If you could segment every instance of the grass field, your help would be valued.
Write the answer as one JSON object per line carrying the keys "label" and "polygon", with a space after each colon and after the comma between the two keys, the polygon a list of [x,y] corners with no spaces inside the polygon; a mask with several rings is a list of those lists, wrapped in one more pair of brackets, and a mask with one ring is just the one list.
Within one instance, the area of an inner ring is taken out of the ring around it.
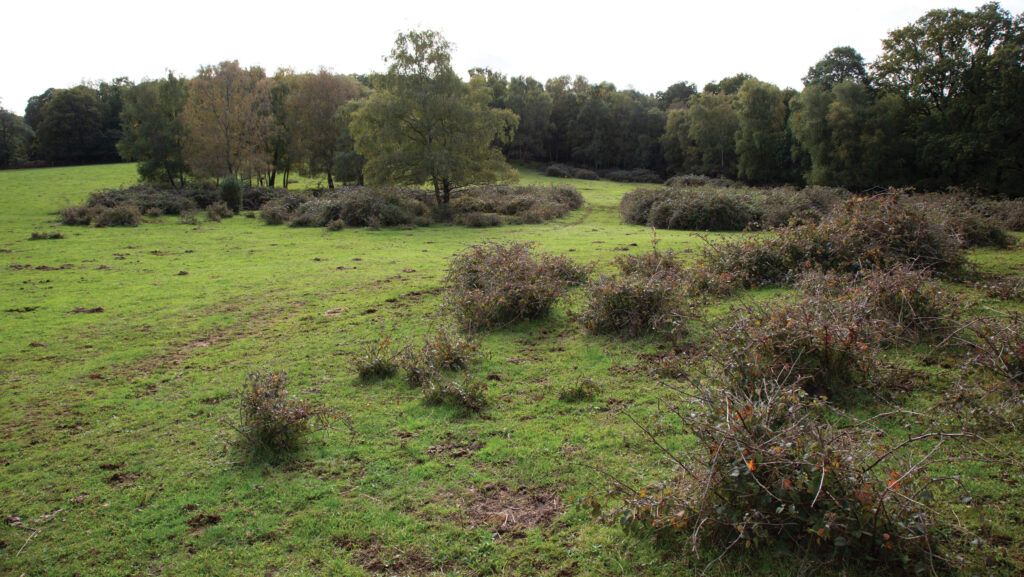
{"label": "grass field", "polygon": [[[545,319],[486,334],[481,343],[483,358],[470,369],[473,378],[489,383],[489,406],[481,416],[462,417],[454,408],[428,406],[398,377],[373,384],[359,384],[352,362],[367,342],[386,331],[413,345],[439,323],[440,289],[449,257],[468,246],[490,239],[515,239],[607,269],[614,256],[651,249],[651,231],[619,223],[618,200],[632,185],[573,180],[588,202],[584,208],[552,223],[481,229],[444,226],[399,230],[285,228],[242,217],[187,226],[168,216],[131,228],[63,227],[55,222],[55,210],[84,200],[90,191],[134,182],[134,165],[122,165],[0,172],[0,513],[8,519],[0,528],[0,572],[6,575],[686,575],[704,567],[594,521],[572,505],[578,497],[607,489],[609,481],[598,469],[646,485],[671,469],[624,412],[642,419],[658,413],[659,385],[636,366],[639,354],[656,351],[660,342],[586,336],[572,318],[573,301]],[[293,392],[348,413],[351,425],[320,434],[295,460],[281,465],[249,464],[231,446],[239,405],[234,395],[250,370],[287,370]],[[985,530],[996,533],[1004,562],[991,571],[1009,574],[1024,566],[1022,473],[973,463],[965,480],[987,505]],[[715,566],[715,574],[791,574],[787,558],[742,557]],[[1024,254],[1020,251],[981,251],[971,257],[985,268],[1009,272],[1024,269]],[[659,246],[692,256],[705,242],[692,232],[658,231]],[[572,403],[559,400],[559,391],[587,376],[602,387],[595,400]],[[1016,433],[994,439],[1007,455],[1021,455]],[[29,240],[31,233],[60,231],[64,239]],[[546,182],[540,175],[524,172],[523,183]]]}

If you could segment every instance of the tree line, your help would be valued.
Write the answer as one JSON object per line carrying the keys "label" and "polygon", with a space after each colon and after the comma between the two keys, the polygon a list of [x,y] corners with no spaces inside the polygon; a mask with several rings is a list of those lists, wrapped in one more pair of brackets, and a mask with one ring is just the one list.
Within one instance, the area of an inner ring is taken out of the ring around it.
{"label": "tree line", "polygon": [[881,55],[870,64],[851,47],[837,47],[809,68],[801,90],[785,89],[741,73],[702,87],[683,81],[653,95],[565,75],[542,82],[527,76],[508,77],[490,69],[471,69],[467,83],[450,68],[450,44],[434,31],[400,34],[387,72],[370,76],[279,70],[271,77],[260,67],[243,68],[235,61],[201,68],[193,79],[173,75],[136,84],[124,79],[68,89],[51,89],[29,100],[24,117],[0,110],[0,166],[36,161],[58,164],[137,161],[142,178],[180,186],[188,177],[219,178],[230,174],[268,185],[286,181],[291,172],[325,175],[328,182],[432,182],[440,200],[454,187],[508,175],[506,160],[568,164],[593,170],[644,169],[662,176],[705,173],[760,184],[813,184],[865,189],[875,186],[963,187],[994,194],[1024,195],[1024,18],[989,2],[974,11],[934,10],[885,37]]}

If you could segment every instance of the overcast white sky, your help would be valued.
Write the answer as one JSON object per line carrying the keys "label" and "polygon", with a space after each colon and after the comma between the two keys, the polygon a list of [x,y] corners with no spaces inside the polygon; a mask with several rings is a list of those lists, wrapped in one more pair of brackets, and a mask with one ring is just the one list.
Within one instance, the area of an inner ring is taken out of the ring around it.
{"label": "overcast white sky", "polygon": [[[824,0],[612,1],[607,3],[524,0],[504,2],[444,2],[436,0],[373,0],[354,2],[319,0],[224,2],[219,0],[156,2],[145,0],[52,0],[45,2],[11,2],[3,9],[5,23],[0,38],[0,105],[21,115],[28,98],[51,87],[68,88],[86,80],[107,80],[124,75],[135,81],[164,76],[168,70],[191,77],[200,65],[238,59],[243,66],[261,65],[270,73],[282,66],[305,72],[323,66],[341,73],[363,73],[386,68],[381,58],[391,50],[397,32],[415,28],[439,29],[455,46],[453,62],[460,74],[474,66],[488,66],[509,76],[530,75],[541,81],[564,74],[585,76],[592,82],[609,81],[619,87],[654,93],[682,80],[702,85],[742,71],[783,87],[799,88],[808,68],[834,46],[851,45],[870,62],[881,52],[881,41],[890,30],[906,25],[933,8],[976,8],[982,0],[869,0],[834,2]],[[1002,1],[1001,6],[1015,14],[1024,11],[1024,0]]]}

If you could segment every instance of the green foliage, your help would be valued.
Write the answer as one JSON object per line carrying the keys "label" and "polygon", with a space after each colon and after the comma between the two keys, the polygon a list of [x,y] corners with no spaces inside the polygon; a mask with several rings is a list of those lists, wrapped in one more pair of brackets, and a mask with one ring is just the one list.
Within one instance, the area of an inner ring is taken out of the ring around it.
{"label": "green foliage", "polygon": [[367,159],[363,170],[370,183],[419,185],[429,181],[433,187],[438,205],[447,204],[453,189],[472,184],[492,182],[513,177],[514,173],[494,145],[508,142],[514,132],[518,119],[511,111],[490,108],[491,91],[479,76],[466,85],[450,66],[450,45],[439,33],[427,30],[400,34],[391,53],[388,73],[375,78],[375,91],[355,114],[351,129],[355,139],[355,150]]}
{"label": "green foliage", "polygon": [[0,107],[0,167],[14,166],[29,160],[30,147],[35,134],[31,127],[27,124],[23,118]]}
{"label": "green foliage", "polygon": [[233,175],[229,175],[221,180],[218,187],[218,194],[220,201],[224,203],[230,210],[237,211],[242,211],[242,183]]}
{"label": "green foliage", "polygon": [[549,312],[555,301],[565,293],[570,284],[565,278],[566,262],[546,254],[536,254],[531,245],[517,242],[478,244],[454,256],[450,261],[446,281],[446,306],[459,324],[469,330],[486,329],[544,316]]}
{"label": "green foliage", "polygon": [[339,415],[335,412],[309,402],[296,399],[290,396],[286,389],[288,379],[285,372],[259,371],[248,374],[239,394],[240,398],[239,423],[236,428],[239,435],[238,442],[242,449],[254,455],[267,454],[278,456],[286,455],[299,449],[303,440],[312,432],[328,428]]}
{"label": "green foliage", "polygon": [[739,130],[736,141],[737,173],[740,178],[753,183],[782,182],[789,180],[788,168],[790,164],[790,144],[786,130],[787,106],[783,92],[776,86],[750,78],[745,81],[738,93],[736,102]]}
{"label": "green foliage", "polygon": [[112,156],[114,142],[108,143],[103,130],[103,111],[96,91],[86,86],[79,86],[74,88],[55,91],[52,96],[39,110],[40,117],[36,128],[35,150],[40,157],[51,162],[74,164],[82,164],[100,162],[117,157],[115,152]]}
{"label": "green foliage", "polygon": [[133,205],[117,205],[109,207],[97,208],[92,218],[93,221],[97,227],[137,227],[141,222],[142,218],[138,208]]}
{"label": "green foliage", "polygon": [[187,81],[169,72],[166,79],[141,83],[126,91],[120,120],[124,128],[121,140],[117,143],[117,150],[123,159],[138,162],[138,172],[143,181],[174,186],[184,186],[188,168],[185,162],[185,141],[186,137],[183,114],[188,95]]}
{"label": "green foliage", "polygon": [[978,187],[989,193],[1021,194],[1021,168],[1015,159],[1020,158],[1023,144],[1016,136],[1024,130],[1021,100],[1017,96],[1024,85],[1024,71],[1017,65],[1024,54],[1024,20],[1009,13],[993,1],[970,12],[958,9],[934,9],[912,23],[890,32],[883,42],[883,51],[874,64],[876,83],[885,91],[903,98],[912,114],[916,175],[922,184],[932,189],[952,184]]}
{"label": "green foliage", "polygon": [[870,84],[870,78],[865,65],[863,57],[854,49],[848,46],[841,46],[832,49],[822,59],[809,69],[807,75],[802,79],[805,86],[816,85],[829,89],[838,84],[849,81],[865,85]]}
{"label": "green foliage", "polygon": [[908,155],[911,144],[907,138],[907,109],[902,100],[892,95],[877,94],[860,82],[846,81],[830,86],[818,83],[807,86],[803,92],[792,99],[789,127],[794,139],[809,156],[810,166],[804,177],[811,184],[865,189],[876,185],[897,184],[906,180],[910,170]]}
{"label": "green foliage", "polygon": [[731,178],[737,175],[736,158],[736,135],[740,128],[740,121],[735,106],[735,97],[727,94],[712,93],[706,92],[691,99],[687,127],[687,134],[697,147],[701,160],[700,173]]}

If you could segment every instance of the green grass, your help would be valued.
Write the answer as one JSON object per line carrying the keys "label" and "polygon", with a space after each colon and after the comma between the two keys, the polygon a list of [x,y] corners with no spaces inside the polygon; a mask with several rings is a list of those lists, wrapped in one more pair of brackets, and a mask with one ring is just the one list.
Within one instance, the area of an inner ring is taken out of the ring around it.
{"label": "green grass", "polygon": [[[425,406],[400,377],[360,385],[351,360],[384,330],[413,345],[441,321],[439,292],[448,258],[473,243],[512,238],[607,269],[616,255],[651,249],[651,231],[619,223],[618,200],[632,185],[575,180],[588,205],[553,223],[484,229],[438,226],[405,230],[348,229],[336,232],[268,226],[243,216],[189,227],[168,216],[129,229],[66,227],[55,224],[55,210],[84,200],[90,191],[135,182],[134,165],[124,165],[0,172],[0,514],[20,517],[22,526],[0,525],[0,573],[7,575],[367,575],[382,574],[688,575],[703,568],[598,523],[571,506],[576,498],[609,486],[599,469],[647,485],[671,469],[621,410],[643,418],[658,411],[659,386],[635,366],[638,354],[657,350],[658,342],[585,336],[572,318],[572,304],[562,305],[549,317],[485,335],[469,378],[488,381],[490,405],[481,417],[461,417],[455,408]],[[284,465],[248,464],[231,446],[239,407],[234,395],[249,370],[288,370],[293,393],[347,412],[353,424],[318,436],[293,462]],[[558,497],[551,523],[502,533],[500,520],[475,518],[467,512],[495,486]],[[1023,501],[1019,490],[991,480],[1002,473],[980,467],[979,487],[999,503],[998,520],[1008,533]],[[717,567],[724,574],[789,574],[787,559],[746,559]],[[693,257],[705,242],[690,232],[658,231],[659,247]],[[573,403],[558,400],[559,392],[583,376],[601,385],[596,398]],[[977,257],[984,266],[1005,270],[1022,267],[1021,251],[990,251]],[[28,240],[36,232],[62,232],[66,239]],[[522,184],[551,182],[537,173],[523,171]],[[1021,557],[1020,535],[1005,547],[1006,555]],[[101,313],[71,313],[77,308],[97,308]],[[762,291],[756,296],[771,300],[777,291]],[[444,447],[472,447],[463,455]]]}

